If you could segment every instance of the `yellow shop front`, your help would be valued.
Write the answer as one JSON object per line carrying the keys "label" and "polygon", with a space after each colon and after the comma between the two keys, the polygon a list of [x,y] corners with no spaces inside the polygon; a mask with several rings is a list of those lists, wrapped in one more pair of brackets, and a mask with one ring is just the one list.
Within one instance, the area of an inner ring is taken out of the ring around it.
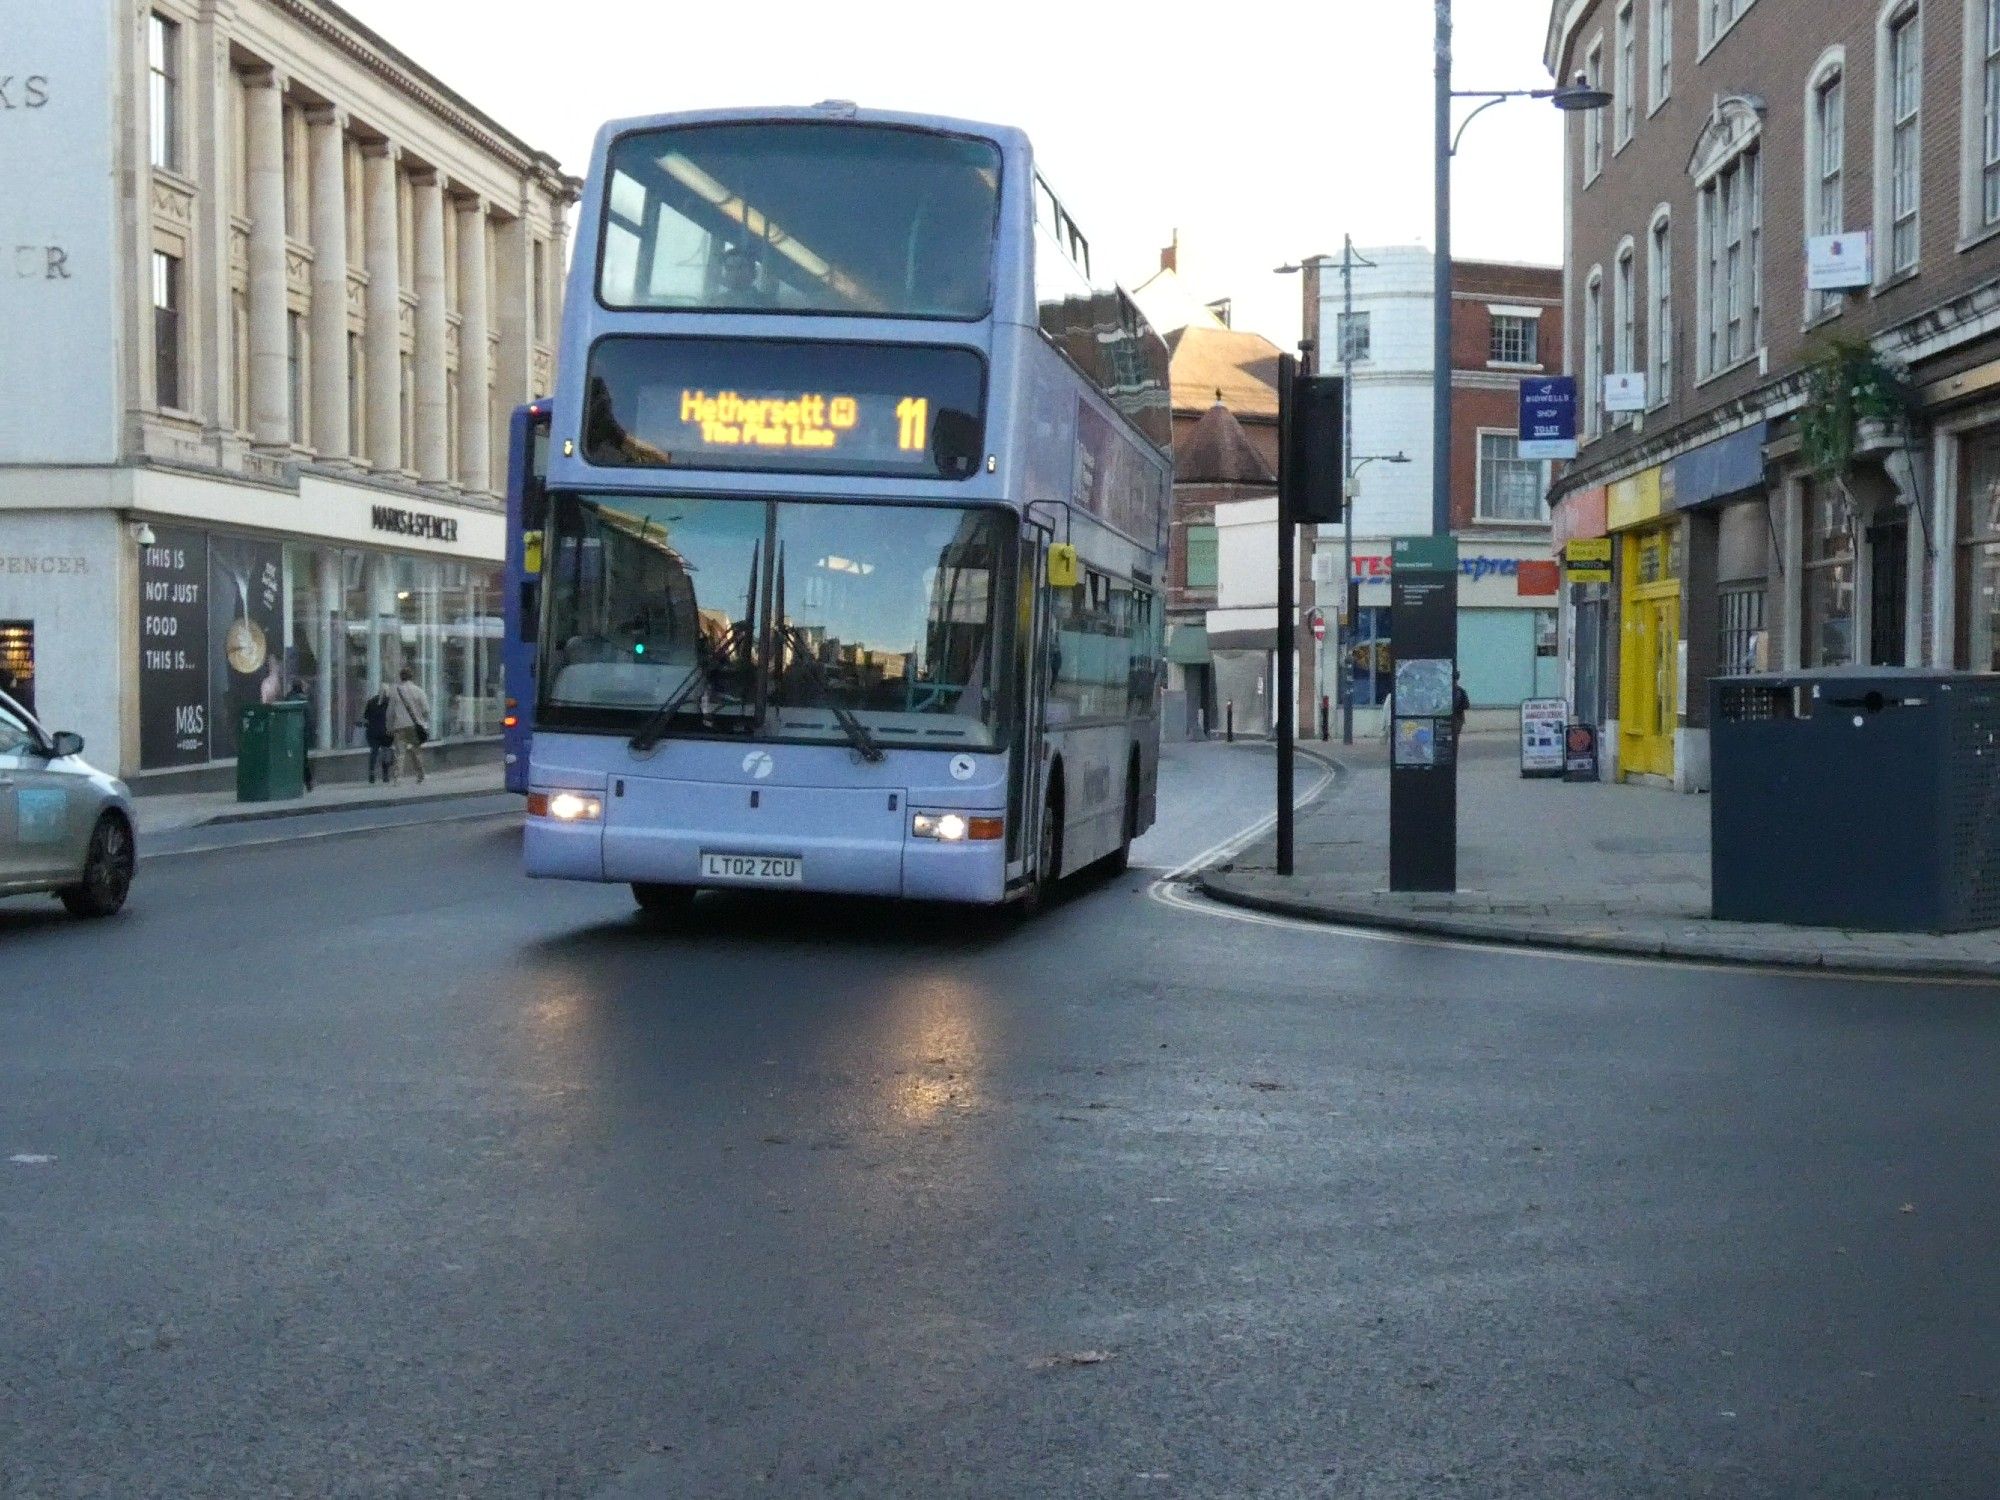
{"label": "yellow shop front", "polygon": [[1621,621],[1619,778],[1656,777],[1671,783],[1675,772],[1675,737],[1679,719],[1683,642],[1681,612],[1683,557],[1680,518],[1668,508],[1663,516],[1663,468],[1655,467],[1610,484],[1606,495],[1607,528],[1617,540]]}

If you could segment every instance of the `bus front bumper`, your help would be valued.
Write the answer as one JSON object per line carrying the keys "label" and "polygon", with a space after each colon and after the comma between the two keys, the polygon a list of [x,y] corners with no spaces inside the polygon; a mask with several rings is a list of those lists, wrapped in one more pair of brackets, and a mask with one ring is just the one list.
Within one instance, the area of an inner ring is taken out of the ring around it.
{"label": "bus front bumper", "polygon": [[[763,787],[753,808],[741,787],[628,779],[629,796],[605,800],[601,818],[568,822],[531,810],[524,827],[524,868],[529,877],[718,888],[783,889],[985,904],[1002,902],[1006,889],[1006,839],[945,840],[915,836],[907,796],[849,789]],[[719,877],[704,858],[713,855],[797,860],[795,880]],[[997,819],[999,810],[935,809]]]}

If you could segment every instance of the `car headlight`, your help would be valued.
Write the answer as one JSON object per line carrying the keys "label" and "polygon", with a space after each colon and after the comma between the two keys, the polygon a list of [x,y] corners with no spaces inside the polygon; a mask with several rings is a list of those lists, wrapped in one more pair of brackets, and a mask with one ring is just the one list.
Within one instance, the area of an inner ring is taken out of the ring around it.
{"label": "car headlight", "polygon": [[1004,819],[997,816],[970,815],[956,812],[918,812],[913,815],[911,829],[912,837],[948,842],[1000,840],[1004,833]]}
{"label": "car headlight", "polygon": [[602,816],[602,802],[597,796],[570,791],[552,792],[532,792],[527,799],[527,810],[531,816],[546,817],[565,822],[598,821]]}

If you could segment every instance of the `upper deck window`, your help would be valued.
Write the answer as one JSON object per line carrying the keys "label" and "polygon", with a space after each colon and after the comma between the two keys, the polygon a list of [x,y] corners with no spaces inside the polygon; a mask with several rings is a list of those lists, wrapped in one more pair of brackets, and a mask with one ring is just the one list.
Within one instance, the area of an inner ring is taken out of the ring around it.
{"label": "upper deck window", "polygon": [[599,280],[600,301],[618,309],[800,312],[974,320],[989,312],[1001,154],[990,141],[885,126],[775,122],[683,127],[625,135],[611,146]]}

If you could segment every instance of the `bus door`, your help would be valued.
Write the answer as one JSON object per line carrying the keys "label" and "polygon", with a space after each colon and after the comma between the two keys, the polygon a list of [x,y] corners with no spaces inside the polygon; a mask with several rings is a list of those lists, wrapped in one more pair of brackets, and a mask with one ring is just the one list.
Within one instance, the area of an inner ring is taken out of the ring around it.
{"label": "bus door", "polygon": [[1050,610],[1045,580],[1045,549],[1052,533],[1029,523],[1020,537],[1015,600],[1015,677],[1019,710],[1014,717],[1007,825],[1007,870],[1009,881],[1028,873],[1028,853],[1036,847],[1044,784],[1043,739],[1044,735]]}

